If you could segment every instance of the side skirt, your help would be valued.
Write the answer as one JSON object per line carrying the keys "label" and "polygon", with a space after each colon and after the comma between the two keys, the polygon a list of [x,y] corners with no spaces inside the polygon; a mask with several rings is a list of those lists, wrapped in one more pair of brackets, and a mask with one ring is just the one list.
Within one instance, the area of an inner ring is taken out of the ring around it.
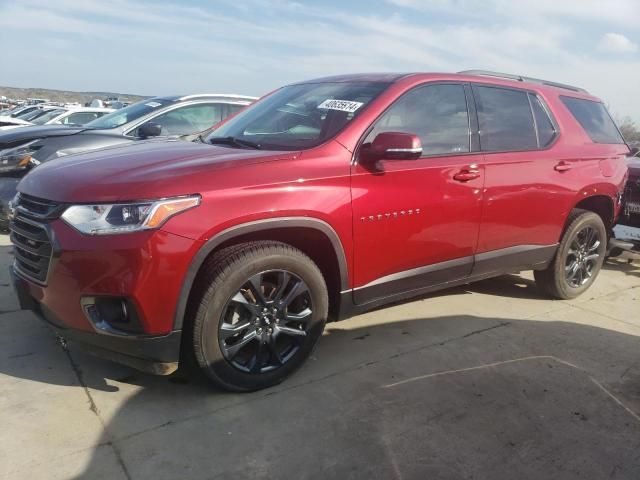
{"label": "side skirt", "polygon": [[380,278],[361,287],[341,292],[339,310],[336,320],[342,320],[388,304],[399,302],[436,291],[520,271],[545,269],[554,258],[558,244],[545,246],[533,245],[517,246],[479,254],[474,257],[467,257],[409,270]]}

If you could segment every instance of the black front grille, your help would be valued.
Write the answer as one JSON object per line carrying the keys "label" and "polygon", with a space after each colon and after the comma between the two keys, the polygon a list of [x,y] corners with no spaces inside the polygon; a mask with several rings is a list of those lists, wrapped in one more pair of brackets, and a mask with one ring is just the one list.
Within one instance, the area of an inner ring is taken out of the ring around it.
{"label": "black front grille", "polygon": [[10,225],[11,231],[10,238],[14,246],[14,267],[20,274],[41,284],[46,284],[53,251],[48,223],[59,217],[64,208],[63,204],[49,201],[21,194],[13,205],[14,213]]}

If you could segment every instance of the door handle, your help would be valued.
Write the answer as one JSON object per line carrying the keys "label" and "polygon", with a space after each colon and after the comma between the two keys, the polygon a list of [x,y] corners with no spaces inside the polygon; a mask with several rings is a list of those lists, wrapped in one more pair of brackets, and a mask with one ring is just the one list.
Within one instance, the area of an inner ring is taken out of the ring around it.
{"label": "door handle", "polygon": [[564,161],[560,161],[559,163],[554,166],[554,170],[559,171],[557,172],[562,172],[570,170],[572,167],[572,165]]}
{"label": "door handle", "polygon": [[460,182],[467,182],[476,179],[480,177],[480,171],[473,169],[464,169],[454,175],[453,179]]}

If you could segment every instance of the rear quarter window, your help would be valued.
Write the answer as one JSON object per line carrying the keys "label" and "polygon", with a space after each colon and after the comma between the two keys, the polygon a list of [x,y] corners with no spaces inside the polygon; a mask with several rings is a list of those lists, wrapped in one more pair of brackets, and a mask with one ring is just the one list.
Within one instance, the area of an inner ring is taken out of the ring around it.
{"label": "rear quarter window", "polygon": [[561,100],[594,143],[613,144],[623,144],[624,140],[604,105],[599,102],[571,97],[561,96]]}

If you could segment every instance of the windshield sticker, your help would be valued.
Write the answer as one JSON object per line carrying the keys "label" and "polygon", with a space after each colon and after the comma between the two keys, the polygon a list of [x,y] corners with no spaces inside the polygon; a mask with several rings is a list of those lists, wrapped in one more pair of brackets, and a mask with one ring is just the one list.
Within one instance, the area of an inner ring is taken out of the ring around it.
{"label": "windshield sticker", "polygon": [[363,103],[359,102],[344,100],[331,99],[327,99],[320,104],[317,108],[322,109],[335,110],[353,113],[363,105]]}
{"label": "windshield sticker", "polygon": [[155,102],[149,102],[144,105],[154,108],[161,106],[161,103]]}

